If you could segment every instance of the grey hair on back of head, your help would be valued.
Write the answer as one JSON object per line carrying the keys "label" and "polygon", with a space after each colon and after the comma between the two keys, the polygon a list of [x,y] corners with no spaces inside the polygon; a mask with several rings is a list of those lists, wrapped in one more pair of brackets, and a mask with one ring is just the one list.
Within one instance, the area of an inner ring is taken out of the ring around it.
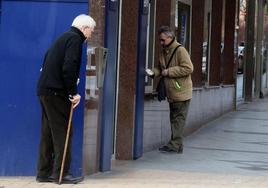
{"label": "grey hair on back of head", "polygon": [[158,30],[158,35],[162,34],[163,33],[167,36],[171,38],[175,38],[175,34],[174,33],[170,28],[169,26],[161,26]]}

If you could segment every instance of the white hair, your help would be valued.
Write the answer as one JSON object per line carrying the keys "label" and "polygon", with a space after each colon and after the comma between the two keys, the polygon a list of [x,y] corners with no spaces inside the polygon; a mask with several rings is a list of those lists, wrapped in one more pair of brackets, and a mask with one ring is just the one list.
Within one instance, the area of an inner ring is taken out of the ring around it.
{"label": "white hair", "polygon": [[73,21],[72,26],[77,28],[80,29],[83,27],[87,27],[94,28],[96,25],[96,23],[94,19],[88,15],[82,14],[80,15],[78,15]]}

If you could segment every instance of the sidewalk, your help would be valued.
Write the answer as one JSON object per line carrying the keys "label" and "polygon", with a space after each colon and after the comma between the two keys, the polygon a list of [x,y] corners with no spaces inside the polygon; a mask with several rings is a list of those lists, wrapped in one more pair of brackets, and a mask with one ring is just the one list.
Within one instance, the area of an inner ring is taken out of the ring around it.
{"label": "sidewalk", "polygon": [[186,138],[184,152],[182,155],[176,154],[164,154],[157,151],[145,153],[142,158],[135,161],[114,161],[113,167],[111,172],[101,173],[86,177],[82,183],[75,185],[61,185],[46,183],[35,183],[35,177],[0,177],[0,188],[34,188],[38,187],[45,188],[61,187],[90,188],[206,188],[268,188],[268,98],[266,98],[247,104],[242,104],[237,111],[231,112],[208,124],[203,128]]}

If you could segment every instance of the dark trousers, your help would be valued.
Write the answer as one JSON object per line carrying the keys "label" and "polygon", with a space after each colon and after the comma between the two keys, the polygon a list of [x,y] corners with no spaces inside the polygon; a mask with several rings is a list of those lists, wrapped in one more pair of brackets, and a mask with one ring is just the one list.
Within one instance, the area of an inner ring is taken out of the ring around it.
{"label": "dark trousers", "polygon": [[[42,110],[42,121],[41,136],[39,152],[38,168],[37,177],[47,177],[51,175],[57,178],[59,177],[64,148],[66,135],[67,131],[69,117],[71,105],[71,103],[67,97],[66,97],[56,95],[52,96],[41,96],[39,97]],[[70,146],[72,135],[72,131],[70,131],[70,135],[67,153],[66,156],[64,172],[65,174],[69,171],[71,159],[71,144]]]}
{"label": "dark trousers", "polygon": [[170,110],[170,114],[171,132],[171,138],[167,146],[172,149],[178,150],[183,144],[183,132],[187,116],[190,102],[190,100],[186,100],[188,101],[184,101],[169,103]]}

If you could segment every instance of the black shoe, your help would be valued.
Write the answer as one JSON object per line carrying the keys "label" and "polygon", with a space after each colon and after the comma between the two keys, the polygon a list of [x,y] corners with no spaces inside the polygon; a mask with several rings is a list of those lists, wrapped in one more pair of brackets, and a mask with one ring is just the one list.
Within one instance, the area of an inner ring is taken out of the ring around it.
{"label": "black shoe", "polygon": [[83,177],[74,177],[71,175],[65,175],[62,179],[61,184],[76,184],[82,181],[83,181]]}
{"label": "black shoe", "polygon": [[183,145],[182,145],[179,147],[179,150],[178,148],[176,152],[179,154],[182,154],[183,152]]}
{"label": "black shoe", "polygon": [[51,176],[47,177],[38,177],[40,176],[36,177],[36,181],[41,183],[50,182],[54,182],[54,180]]}
{"label": "black shoe", "polygon": [[178,148],[180,149],[172,149],[167,146],[163,146],[159,148],[160,153],[161,152],[170,153],[175,153],[182,154],[183,152],[183,146],[182,145]]}
{"label": "black shoe", "polygon": [[167,146],[163,146],[159,148],[159,151],[162,152],[175,152]]}

